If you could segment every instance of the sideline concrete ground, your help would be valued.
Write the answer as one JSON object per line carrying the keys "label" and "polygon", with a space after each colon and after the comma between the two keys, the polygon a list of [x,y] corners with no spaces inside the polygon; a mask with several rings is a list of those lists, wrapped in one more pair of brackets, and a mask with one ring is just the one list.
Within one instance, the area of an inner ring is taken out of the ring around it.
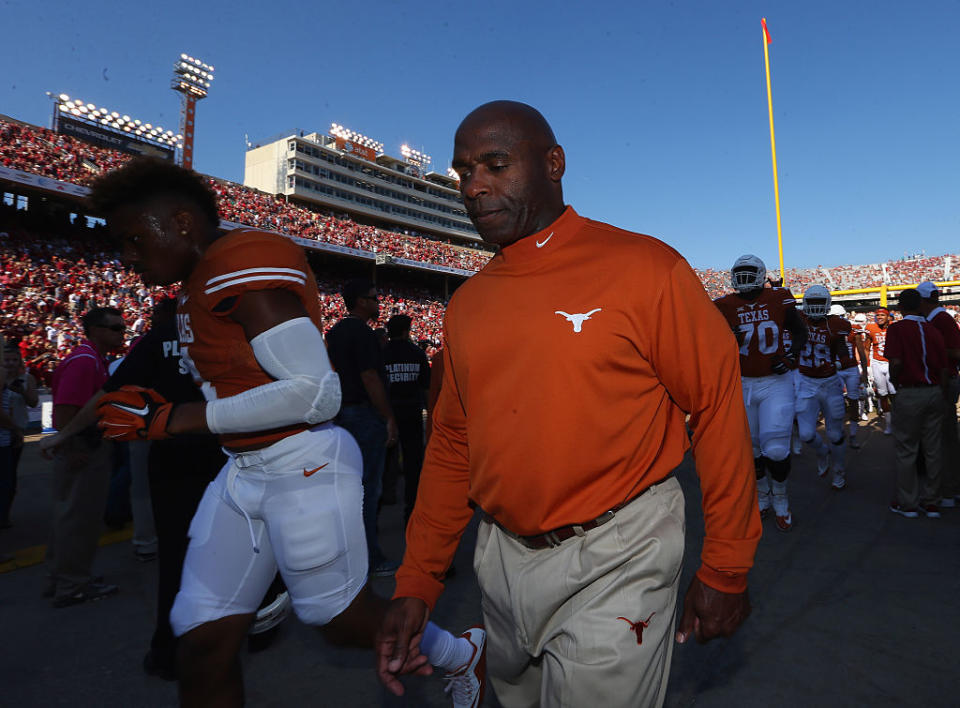
{"label": "sideline concrete ground", "polygon": [[[675,648],[667,706],[957,706],[960,665],[957,635],[960,620],[960,510],[945,510],[942,519],[903,519],[886,510],[892,493],[893,441],[866,425],[861,434],[865,448],[848,453],[848,489],[835,493],[817,476],[811,451],[794,458],[791,497],[796,527],[790,534],[778,533],[768,520],[751,580],[752,616],[733,639]],[[137,562],[128,540],[101,547],[97,569],[121,588],[119,595],[94,603],[54,611],[40,596],[44,575],[42,564],[0,574],[0,624],[4,631],[2,704],[13,706],[175,706],[175,685],[143,675],[140,665],[152,628],[156,564]],[[410,680],[404,700],[385,695],[372,672],[372,653],[334,649],[297,621],[288,621],[269,650],[244,656],[248,706],[391,707],[430,708],[449,705],[438,678]],[[13,516],[15,528],[0,532],[0,554],[44,543],[49,506],[50,470],[31,443],[25,453]],[[479,621],[479,595],[469,562],[476,531],[472,524],[455,562],[459,572],[450,582],[433,618],[449,628],[463,628]],[[696,479],[689,459],[677,472],[687,494],[688,542],[683,588],[696,568],[702,530]],[[386,549],[400,556],[400,507],[386,507],[382,526]],[[373,588],[386,596],[392,589],[392,581],[377,581]]]}

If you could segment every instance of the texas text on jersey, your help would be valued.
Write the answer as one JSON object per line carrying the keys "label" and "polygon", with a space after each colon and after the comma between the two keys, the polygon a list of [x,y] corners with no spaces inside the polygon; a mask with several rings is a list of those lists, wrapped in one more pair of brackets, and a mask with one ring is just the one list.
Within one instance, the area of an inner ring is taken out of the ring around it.
{"label": "texas text on jersey", "polygon": [[803,315],[803,319],[808,329],[808,339],[798,360],[798,369],[801,374],[813,378],[826,378],[834,375],[838,371],[835,362],[836,355],[846,351],[846,338],[849,328],[843,324],[847,321],[836,315],[826,317],[813,318]]}
{"label": "texas text on jersey", "polygon": [[760,377],[773,374],[772,365],[774,357],[782,357],[785,353],[782,333],[788,310],[796,308],[796,300],[787,288],[764,289],[757,299],[749,300],[734,292],[714,301],[734,331],[740,344],[741,376]]}
{"label": "texas text on jersey", "polygon": [[871,344],[870,353],[871,359],[884,362],[888,361],[884,356],[884,351],[886,332],[886,327],[881,328],[876,322],[871,322],[866,325],[866,338]]}
{"label": "texas text on jersey", "polygon": [[[235,395],[273,381],[258,363],[242,327],[229,317],[242,293],[253,290],[288,289],[298,296],[310,318],[317,327],[321,327],[316,282],[302,249],[290,240],[281,236],[239,228],[223,236],[210,246],[186,283],[178,299],[177,323],[182,356],[208,401]],[[309,428],[305,423],[272,430],[220,435],[221,441],[227,448],[236,450],[260,447]]]}

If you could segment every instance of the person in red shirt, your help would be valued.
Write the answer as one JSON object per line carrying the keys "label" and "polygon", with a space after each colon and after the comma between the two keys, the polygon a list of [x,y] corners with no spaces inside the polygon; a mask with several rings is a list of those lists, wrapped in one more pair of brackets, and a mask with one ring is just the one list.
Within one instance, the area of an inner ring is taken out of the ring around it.
{"label": "person in red shirt", "polygon": [[887,328],[891,321],[888,308],[882,307],[876,310],[874,322],[867,324],[866,329],[865,340],[870,344],[871,370],[880,405],[880,416],[885,419],[884,434],[890,435],[892,431],[891,397],[897,393],[896,388],[891,379],[889,372],[889,362],[885,355],[885,345]]}
{"label": "person in red shirt", "polygon": [[[897,457],[896,498],[890,507],[891,511],[907,518],[916,518],[920,512],[931,518],[939,518],[940,478],[942,464],[941,427],[949,376],[947,351],[942,335],[921,313],[922,301],[916,288],[902,291],[897,302],[904,318],[889,325],[886,332],[885,353],[890,363],[890,377],[898,392],[894,404],[893,432]],[[924,475],[920,477],[917,470],[918,455],[921,449],[924,457]]]}
{"label": "person in red shirt", "polygon": [[737,259],[731,271],[731,284],[736,291],[714,301],[738,339],[743,393],[752,438],[759,510],[763,519],[773,509],[778,530],[786,532],[792,529],[792,519],[787,492],[787,480],[790,470],[790,449],[795,413],[795,397],[794,374],[798,356],[807,341],[806,327],[796,311],[796,300],[789,290],[776,286],[766,278],[766,269],[762,260],[752,255],[744,255]]}
{"label": "person in red shirt", "polygon": [[925,281],[919,285],[917,289],[922,298],[921,313],[941,334],[944,340],[949,361],[949,375],[946,383],[948,396],[945,405],[942,429],[942,445],[941,496],[940,506],[946,508],[955,508],[960,502],[960,443],[958,439],[956,405],[960,394],[960,377],[958,377],[958,365],[960,365],[960,330],[955,319],[939,303],[939,291],[935,284],[930,281]]}
{"label": "person in red shirt", "polygon": [[[383,624],[378,652],[390,669],[400,666],[443,589],[441,578],[477,505],[483,513],[474,557],[486,630],[488,675],[502,705],[647,706],[664,702],[673,636],[681,643],[694,636],[703,641],[733,633],[749,613],[747,575],[761,531],[748,425],[743,405],[735,338],[685,259],[661,241],[579,216],[563,199],[564,153],[545,118],[528,104],[498,100],[470,112],[456,131],[453,161],[468,214],[484,241],[499,245],[499,254],[454,293],[445,320],[443,380],[394,598]],[[682,490],[672,474],[690,445],[684,416],[688,413],[707,524],[701,564],[688,589],[677,635],[672,634],[684,545]]]}
{"label": "person in red shirt", "polygon": [[[118,586],[95,579],[92,567],[103,524],[103,512],[108,496],[113,450],[112,443],[102,439],[95,427],[75,437],[57,453],[54,459],[54,498],[51,540],[48,552],[49,582],[46,592],[55,607],[64,607],[115,593]],[[54,428],[61,429],[66,426],[108,378],[106,356],[122,346],[125,327],[121,311],[100,306],[87,312],[82,319],[85,338],[56,368],[52,382]]]}

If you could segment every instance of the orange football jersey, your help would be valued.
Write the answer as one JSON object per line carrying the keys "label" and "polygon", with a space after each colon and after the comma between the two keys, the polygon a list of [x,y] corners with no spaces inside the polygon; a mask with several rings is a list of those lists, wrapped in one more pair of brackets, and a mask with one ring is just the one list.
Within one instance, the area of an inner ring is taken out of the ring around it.
{"label": "orange football jersey", "polygon": [[871,344],[870,353],[871,359],[884,362],[888,361],[884,356],[884,350],[887,328],[882,328],[875,322],[871,322],[866,325],[866,335],[867,339]]}
{"label": "orange football jersey", "polygon": [[740,346],[741,375],[749,377],[772,375],[772,358],[785,354],[783,332],[788,310],[796,308],[796,300],[787,288],[771,288],[764,290],[755,300],[746,300],[735,292],[717,299],[715,303],[737,336]]}
{"label": "orange football jersey", "polygon": [[853,328],[853,324],[844,317],[837,316],[836,322],[838,329],[837,334],[844,339],[845,349],[844,347],[845,354],[841,355],[837,357],[837,364],[839,369],[845,369],[857,366],[855,341],[856,335]]}
{"label": "orange football jersey", "polygon": [[798,369],[801,374],[814,378],[825,378],[836,374],[835,353],[840,350],[839,342],[846,340],[846,331],[843,326],[844,319],[837,316],[829,316],[824,318],[810,319],[803,314],[803,318],[808,330],[808,339],[798,360]]}
{"label": "orange football jersey", "polygon": [[[275,380],[259,366],[241,325],[229,317],[243,293],[255,290],[288,289],[298,296],[311,320],[320,328],[320,317],[316,282],[302,249],[286,237],[247,229],[237,229],[221,237],[209,246],[178,297],[177,323],[182,356],[207,400],[232,396]],[[227,448],[239,450],[261,447],[306,429],[307,424],[270,430],[220,435],[220,441]]]}

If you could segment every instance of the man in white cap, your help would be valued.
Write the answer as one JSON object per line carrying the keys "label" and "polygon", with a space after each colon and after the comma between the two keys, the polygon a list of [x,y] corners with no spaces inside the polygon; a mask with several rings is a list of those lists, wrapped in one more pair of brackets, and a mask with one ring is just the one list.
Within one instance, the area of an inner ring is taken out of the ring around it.
{"label": "man in white cap", "polygon": [[960,392],[960,378],[958,378],[958,364],[960,364],[960,328],[954,319],[939,303],[939,290],[933,282],[926,281],[916,287],[921,297],[921,312],[930,324],[934,326],[942,335],[947,349],[950,376],[946,388],[947,397],[943,420],[942,437],[941,507],[950,508],[956,507],[960,498],[960,464],[957,453],[960,449],[960,439],[958,441],[956,406]]}

